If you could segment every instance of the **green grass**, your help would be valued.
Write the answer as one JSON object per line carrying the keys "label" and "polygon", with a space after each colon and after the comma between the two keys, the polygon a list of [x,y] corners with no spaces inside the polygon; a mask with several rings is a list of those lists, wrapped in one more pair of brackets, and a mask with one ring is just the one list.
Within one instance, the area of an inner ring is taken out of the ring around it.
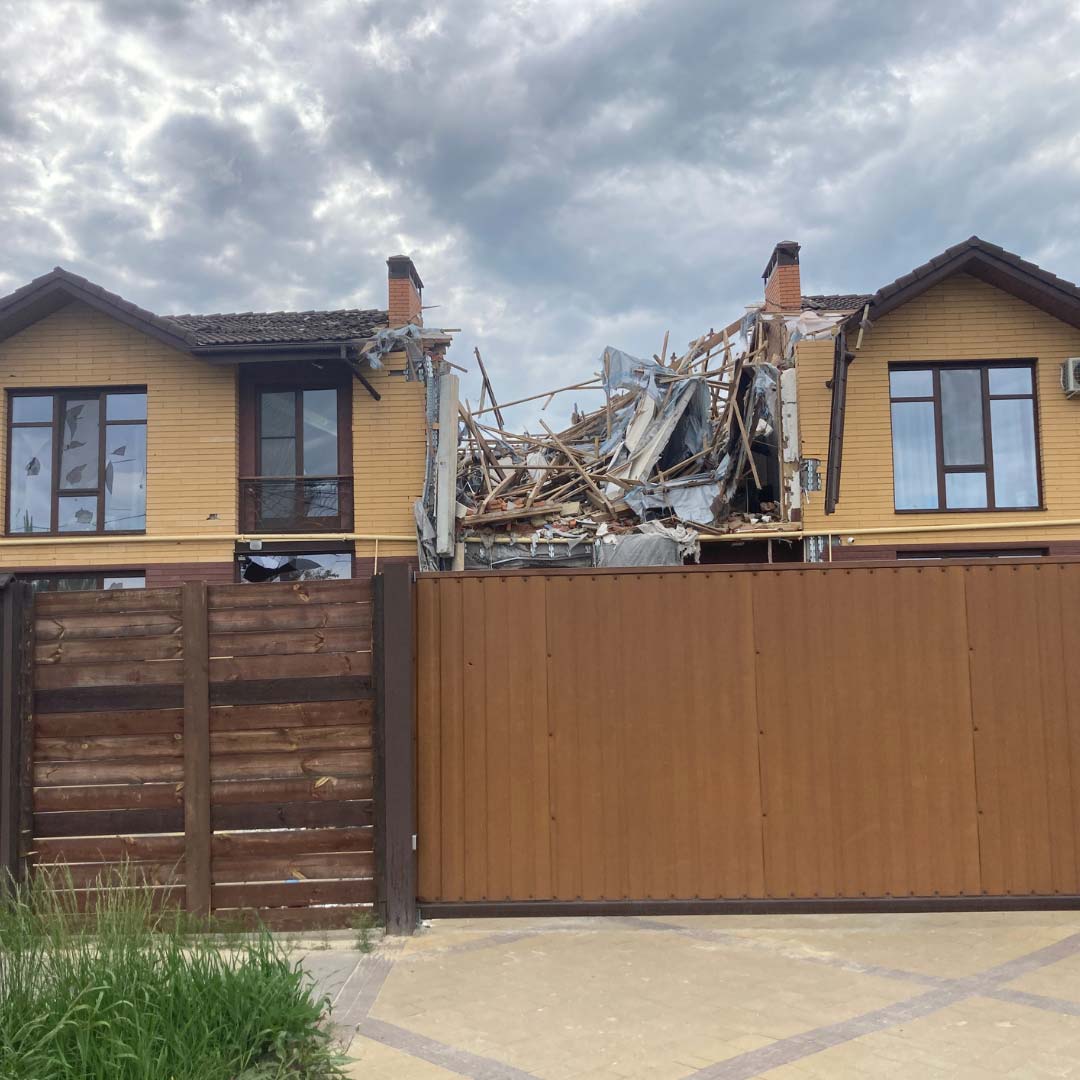
{"label": "green grass", "polygon": [[372,913],[366,912],[355,918],[352,925],[356,935],[355,944],[358,951],[365,954],[371,953],[374,948],[373,932],[381,926],[380,922]]}
{"label": "green grass", "polygon": [[149,891],[135,887],[111,890],[91,914],[77,914],[72,892],[38,882],[0,903],[0,1079],[9,1080],[324,1080],[340,1076],[339,1057],[322,1025],[327,1004],[314,997],[310,980],[265,931],[227,941],[191,934],[180,916],[153,913]]}

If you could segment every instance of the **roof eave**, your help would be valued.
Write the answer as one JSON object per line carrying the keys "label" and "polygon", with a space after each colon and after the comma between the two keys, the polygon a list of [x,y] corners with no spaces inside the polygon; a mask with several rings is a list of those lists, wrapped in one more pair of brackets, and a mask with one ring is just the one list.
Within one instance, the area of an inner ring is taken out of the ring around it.
{"label": "roof eave", "polygon": [[[953,248],[877,291],[870,300],[868,316],[871,324],[954,274],[967,273],[1028,303],[1075,327],[1080,328],[1080,288],[1020,260],[1013,261],[998,254],[991,246],[975,238]],[[861,311],[856,310],[844,320],[847,326],[855,325],[862,320]]]}
{"label": "roof eave", "polygon": [[156,316],[63,271],[58,269],[20,289],[0,301],[0,340],[4,340],[73,302],[80,302],[173,348],[186,352],[191,352],[192,342],[189,338],[172,330]]}

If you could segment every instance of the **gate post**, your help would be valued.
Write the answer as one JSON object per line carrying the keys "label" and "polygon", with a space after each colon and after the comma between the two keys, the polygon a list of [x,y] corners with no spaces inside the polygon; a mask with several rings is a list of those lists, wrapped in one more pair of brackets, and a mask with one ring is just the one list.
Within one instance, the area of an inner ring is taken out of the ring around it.
{"label": "gate post", "polygon": [[389,563],[373,580],[374,602],[374,633],[373,650],[376,702],[375,719],[376,777],[375,792],[377,905],[388,934],[412,934],[417,922],[416,894],[414,733],[415,721],[414,593],[412,567],[406,563]]}
{"label": "gate post", "polygon": [[33,592],[28,583],[0,577],[0,896],[24,875],[26,856],[32,845],[32,747],[31,708],[33,660]]}

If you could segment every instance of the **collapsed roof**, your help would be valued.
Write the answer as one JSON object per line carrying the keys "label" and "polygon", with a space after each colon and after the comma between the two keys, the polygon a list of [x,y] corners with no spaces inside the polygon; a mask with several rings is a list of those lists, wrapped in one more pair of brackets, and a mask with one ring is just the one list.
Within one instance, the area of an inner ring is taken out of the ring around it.
{"label": "collapsed roof", "polygon": [[[549,401],[558,393],[598,390],[604,393],[604,406],[583,413],[575,407],[569,427],[557,433],[541,419],[539,432],[509,430],[483,368],[483,390],[477,410],[461,407],[458,467],[459,539],[491,545],[496,538],[528,547],[519,561],[551,561],[536,554],[537,545],[557,536],[571,551],[582,544],[583,557],[604,565],[605,546],[630,535],[668,530],[673,553],[693,551],[700,535],[783,528],[792,504],[782,460],[781,379],[793,366],[793,344],[801,337],[831,334],[840,315],[767,313],[755,307],[721,331],[711,330],[691,343],[684,353],[668,355],[666,338],[660,353],[644,360],[612,347],[605,349],[593,378],[525,400]],[[797,454],[788,456],[789,471],[798,467]]]}

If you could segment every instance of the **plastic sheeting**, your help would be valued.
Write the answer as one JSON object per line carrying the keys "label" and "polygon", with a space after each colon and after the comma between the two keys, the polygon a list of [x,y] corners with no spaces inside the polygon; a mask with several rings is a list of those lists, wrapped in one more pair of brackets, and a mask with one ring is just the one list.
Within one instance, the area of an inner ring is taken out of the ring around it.
{"label": "plastic sheeting", "polygon": [[373,344],[363,353],[363,359],[373,368],[382,368],[382,358],[390,353],[404,349],[410,362],[409,367],[410,377],[419,377],[415,370],[424,357],[422,345],[423,329],[413,323],[402,327],[380,329],[372,339]]}
{"label": "plastic sheeting", "polygon": [[663,511],[686,521],[706,525],[712,524],[714,517],[713,506],[721,491],[721,484],[710,475],[706,474],[659,484],[643,484],[627,492],[624,497],[626,502],[640,518],[645,518],[649,510]]}
{"label": "plastic sheeting", "polygon": [[657,375],[669,370],[653,360],[634,357],[618,349],[608,346],[600,360],[600,369],[605,372],[604,385],[610,391],[615,389],[642,390],[657,401],[662,399],[664,392],[655,379]]}

